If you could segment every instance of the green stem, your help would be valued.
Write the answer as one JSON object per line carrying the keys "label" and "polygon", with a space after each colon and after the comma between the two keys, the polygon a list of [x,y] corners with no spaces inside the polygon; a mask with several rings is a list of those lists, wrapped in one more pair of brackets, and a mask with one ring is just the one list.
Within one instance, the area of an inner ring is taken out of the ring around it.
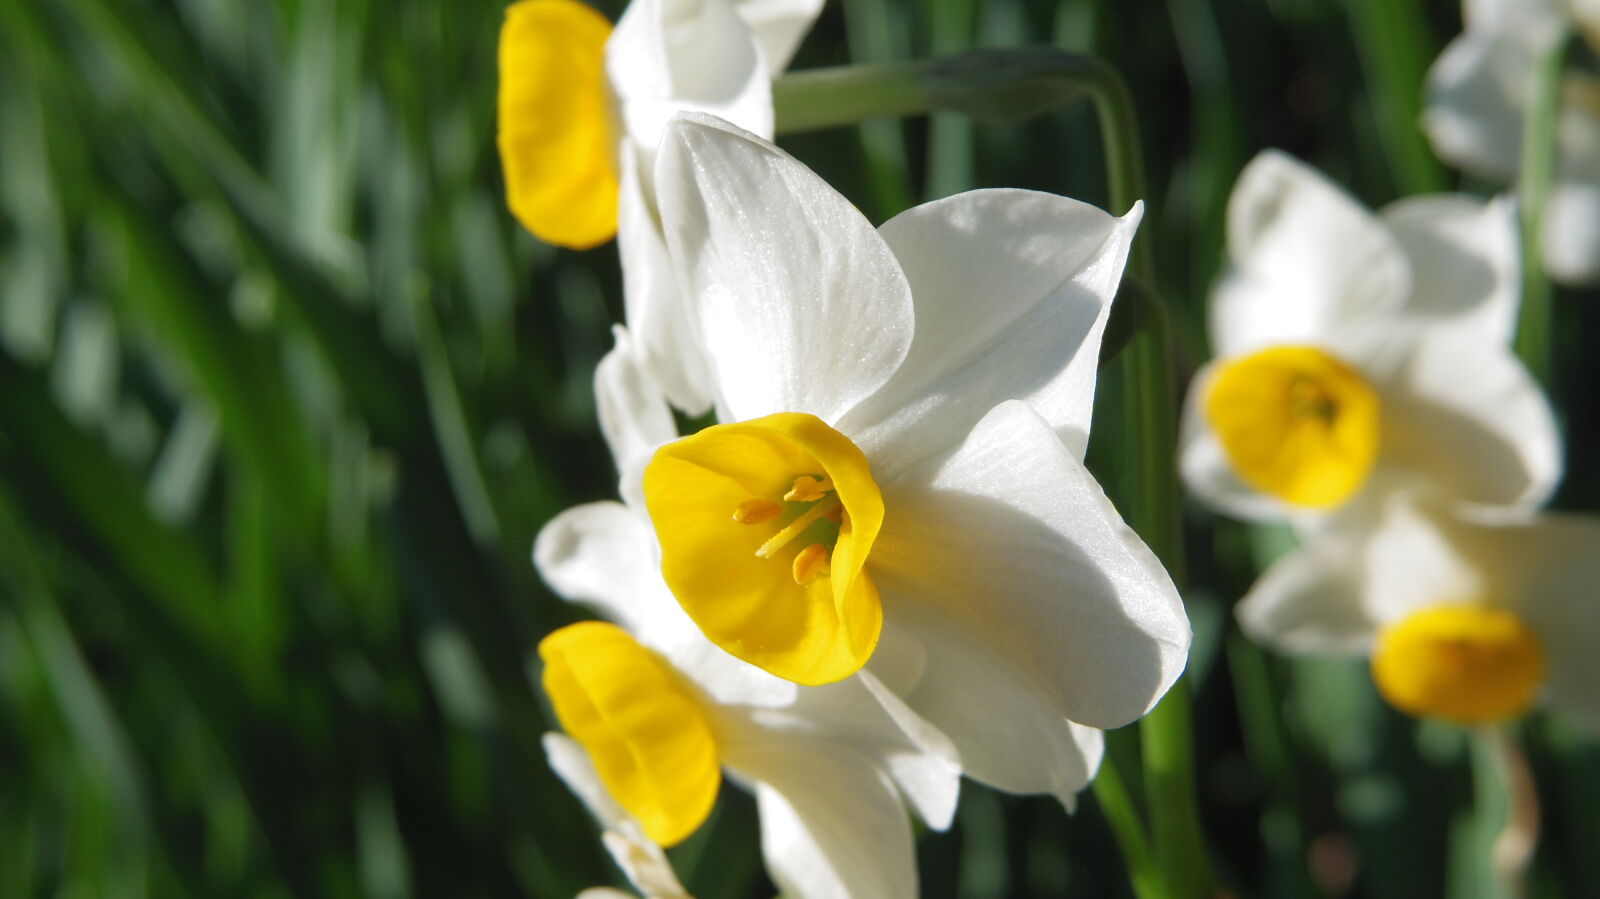
{"label": "green stem", "polygon": [[1446,189],[1445,173],[1432,154],[1417,123],[1421,114],[1421,100],[1428,61],[1435,57],[1436,48],[1427,18],[1417,0],[1350,0],[1349,14],[1373,113],[1395,183],[1401,194],[1429,193]]}
{"label": "green stem", "polygon": [[1504,899],[1517,899],[1525,894],[1524,881],[1538,838],[1539,808],[1533,781],[1527,763],[1510,732],[1503,727],[1485,727],[1473,732],[1472,753],[1476,815],[1476,834],[1468,849],[1480,867],[1472,879],[1479,881],[1484,895]]}
{"label": "green stem", "polygon": [[1146,836],[1145,827],[1123,774],[1108,746],[1108,751],[1092,784],[1096,799],[1123,854],[1135,894],[1141,899],[1162,899],[1170,894]]}
{"label": "green stem", "polygon": [[1567,42],[1564,36],[1539,57],[1531,74],[1530,99],[1523,134],[1519,183],[1521,199],[1522,297],[1516,341],[1516,350],[1534,376],[1547,384],[1550,373],[1551,306],[1552,289],[1543,265],[1543,237],[1544,215],[1554,177],[1556,155],[1562,66]]}
{"label": "green stem", "polygon": [[[1181,589],[1185,569],[1175,463],[1177,409],[1171,347],[1164,308],[1154,290],[1154,266],[1147,229],[1142,229],[1130,251],[1128,271],[1147,287],[1149,301],[1141,307],[1140,323],[1119,364],[1126,401],[1124,445],[1138,447],[1132,502],[1127,509],[1128,522],[1158,556]],[[1141,724],[1144,771],[1156,852],[1170,896],[1208,896],[1215,890],[1199,816],[1192,746],[1192,711],[1187,678],[1180,678]],[[1113,208],[1124,209],[1144,193],[1141,141],[1131,99],[1122,78],[1107,68],[1093,95],[1100,118]]]}

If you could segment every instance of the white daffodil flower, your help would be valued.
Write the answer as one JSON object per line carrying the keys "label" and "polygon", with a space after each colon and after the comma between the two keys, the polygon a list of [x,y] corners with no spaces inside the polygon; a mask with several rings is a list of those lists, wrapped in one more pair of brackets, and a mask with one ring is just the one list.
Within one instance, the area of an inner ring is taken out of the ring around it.
{"label": "white daffodil flower", "polygon": [[1591,517],[1459,504],[1420,494],[1396,493],[1358,521],[1281,558],[1259,580],[1236,610],[1241,625],[1252,637],[1290,653],[1370,655],[1375,682],[1389,703],[1410,714],[1474,725],[1517,717],[1542,698],[1600,730],[1600,603],[1595,602],[1594,585],[1600,578],[1600,520]]}
{"label": "white daffodil flower", "polygon": [[569,509],[542,530],[535,547],[535,565],[557,594],[595,607],[617,624],[590,620],[561,629],[542,640],[543,685],[566,732],[544,739],[550,763],[602,823],[605,846],[644,896],[674,899],[685,895],[661,850],[689,836],[709,814],[725,774],[755,793],[761,821],[761,843],[769,874],[785,894],[800,899],[913,897],[917,894],[913,839],[905,803],[936,830],[948,827],[955,808],[960,773],[943,738],[902,707],[893,716],[859,678],[824,687],[799,687],[739,661],[708,643],[674,601],[661,578],[649,522],[620,503],[603,502]]}
{"label": "white daffodil flower", "polygon": [[1121,726],[1148,711],[1183,669],[1191,634],[1177,591],[1157,559],[1119,517],[1083,464],[1099,344],[1140,210],[1119,219],[1075,200],[1018,189],[975,191],[911,209],[876,229],[829,185],[771,143],[712,117],[685,115],[668,127],[655,174],[668,247],[710,366],[720,424],[661,448],[644,471],[644,497],[662,549],[662,573],[680,604],[713,643],[766,670],[800,684],[834,683],[859,671],[879,694],[898,697],[952,740],[965,773],[1006,791],[1057,794],[1066,803],[1094,774],[1102,749],[1100,728]]}
{"label": "white daffodil flower", "polygon": [[[1591,45],[1600,46],[1600,4],[1590,0],[1466,0],[1463,5],[1464,32],[1447,46],[1429,73],[1423,127],[1440,157],[1476,175],[1506,184],[1515,182],[1520,162],[1524,114],[1529,102],[1535,61],[1571,30],[1578,30]],[[1590,283],[1600,276],[1600,73],[1570,65],[1564,75],[1558,133],[1559,158],[1556,179],[1545,214],[1543,257],[1550,275],[1566,283]]]}
{"label": "white daffodil flower", "polygon": [[583,249],[617,237],[623,264],[626,312],[642,358],[675,404],[697,414],[709,407],[703,364],[683,324],[656,214],[649,174],[663,128],[673,114],[683,109],[712,112],[769,137],[774,127],[771,82],[785,67],[821,8],[823,0],[633,0],[614,30],[601,14],[578,0],[521,0],[508,8],[500,38],[499,145],[509,207],[527,229],[550,244]]}
{"label": "white daffodil flower", "polygon": [[1211,296],[1209,327],[1216,358],[1196,374],[1184,412],[1180,468],[1190,489],[1219,510],[1250,519],[1287,519],[1305,529],[1319,527],[1396,489],[1431,489],[1463,500],[1494,504],[1540,504],[1561,475],[1559,443],[1549,402],[1510,348],[1519,294],[1514,214],[1508,203],[1448,195],[1413,197],[1372,214],[1318,172],[1280,153],[1266,152],[1245,167],[1227,210],[1229,264]]}

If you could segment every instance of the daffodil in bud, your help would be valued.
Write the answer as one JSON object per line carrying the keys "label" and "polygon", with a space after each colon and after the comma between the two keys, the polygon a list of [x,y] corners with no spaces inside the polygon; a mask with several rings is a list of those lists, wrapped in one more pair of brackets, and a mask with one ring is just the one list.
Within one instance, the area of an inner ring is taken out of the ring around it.
{"label": "daffodil in bud", "polygon": [[1600,577],[1600,518],[1455,503],[1422,493],[1400,492],[1339,522],[1338,526],[1274,563],[1237,607],[1238,620],[1250,636],[1285,652],[1308,654],[1369,656],[1377,690],[1392,706],[1408,714],[1472,726],[1516,719],[1544,701],[1600,730],[1600,603],[1594,602],[1594,585]]}
{"label": "daffodil in bud", "polygon": [[[552,589],[613,619],[578,623],[549,634],[539,645],[543,685],[564,733],[546,735],[545,746],[552,767],[591,810],[604,829],[601,840],[643,896],[676,899],[686,896],[661,849],[684,840],[700,827],[727,783],[741,785],[755,793],[768,872],[785,894],[804,899],[864,896],[911,899],[918,894],[909,808],[936,830],[949,826],[956,802],[960,770],[947,740],[892,697],[877,696],[858,678],[825,687],[801,688],[737,660],[708,643],[676,604],[657,570],[653,537],[646,518],[619,503],[596,503],[567,510],[543,529],[535,546],[535,563]],[[630,422],[613,415],[608,436],[624,440],[650,433],[648,421]],[[601,379],[619,374],[613,364]]]}
{"label": "daffodil in bud", "polygon": [[1196,374],[1185,409],[1180,462],[1186,484],[1200,497],[1223,512],[1258,520],[1285,519],[1304,526],[1368,503],[1395,489],[1426,489],[1467,501],[1535,506],[1548,497],[1560,474],[1559,443],[1548,401],[1509,347],[1519,293],[1515,222],[1510,203],[1445,196],[1411,198],[1373,215],[1318,173],[1280,153],[1259,155],[1241,175],[1228,206],[1228,265],[1211,295],[1210,331],[1217,358]]}
{"label": "daffodil in bud", "polygon": [[532,234],[549,243],[580,250],[617,238],[623,263],[628,324],[636,336],[636,351],[675,404],[698,414],[709,405],[702,364],[687,333],[665,255],[650,174],[664,124],[680,109],[712,112],[769,137],[773,128],[771,80],[782,72],[821,8],[821,0],[634,0],[614,27],[582,0],[520,0],[508,8],[499,41],[498,143],[509,209]]}
{"label": "daffodil in bud", "polygon": [[1578,34],[1588,49],[1571,51],[1560,77],[1555,180],[1544,212],[1542,253],[1546,270],[1559,281],[1577,284],[1593,283],[1600,275],[1600,75],[1579,60],[1600,50],[1600,4],[1592,0],[1464,0],[1462,14],[1465,30],[1448,44],[1429,72],[1422,126],[1439,158],[1492,183],[1514,185],[1518,176],[1525,117],[1529,108],[1537,61],[1570,33]]}
{"label": "daffodil in bud", "polygon": [[874,229],[841,195],[769,142],[711,117],[686,115],[669,127],[654,173],[664,231],[710,376],[719,424],[657,449],[641,476],[643,497],[661,550],[661,572],[678,602],[707,638],[727,652],[786,680],[809,685],[860,680],[948,735],[968,775],[1006,790],[1057,795],[1068,804],[1093,774],[1102,750],[1100,728],[1122,725],[1148,711],[1182,670],[1190,633],[1176,590],[1155,557],[1123,523],[1083,465],[1101,336],[1140,210],[1118,218],[1074,200],[1025,190],[976,191],[917,207]]}

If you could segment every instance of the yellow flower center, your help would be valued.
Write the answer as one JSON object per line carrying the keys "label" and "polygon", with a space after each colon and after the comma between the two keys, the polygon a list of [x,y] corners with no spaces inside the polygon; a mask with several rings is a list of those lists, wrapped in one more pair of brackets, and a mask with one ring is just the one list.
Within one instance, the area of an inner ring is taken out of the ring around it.
{"label": "yellow flower center", "polygon": [[600,245],[615,235],[618,221],[619,183],[615,168],[616,137],[605,69],[605,45],[612,31],[609,21],[589,7],[573,0],[522,0],[508,8],[499,43],[498,141],[509,206],[520,222],[537,237],[553,244],[579,249]]}
{"label": "yellow flower center", "polygon": [[1380,403],[1375,390],[1357,371],[1330,354],[1312,347],[1280,346],[1259,351],[1219,366],[1204,401],[1204,412],[1236,473],[1249,485],[1297,506],[1329,507],[1345,501],[1364,484],[1376,460],[1380,439]]}
{"label": "yellow flower center", "polygon": [[644,474],[645,499],[661,546],[663,577],[684,609],[712,642],[735,656],[783,678],[809,685],[837,682],[858,670],[870,656],[881,631],[882,613],[878,592],[863,567],[883,520],[883,501],[864,454],[847,438],[811,414],[781,413],[748,422],[714,426],[659,449]]}
{"label": "yellow flower center", "polygon": [[661,846],[672,846],[693,833],[709,814],[720,787],[721,773],[715,736],[698,700],[670,666],[616,625],[592,620],[564,627],[541,640],[538,651],[544,663],[543,685],[563,729],[585,748],[609,794],[640,822],[646,834]]}
{"label": "yellow flower center", "polygon": [[1528,710],[1544,680],[1545,660],[1539,638],[1515,613],[1499,608],[1467,604],[1451,604],[1423,609],[1385,627],[1379,634],[1371,661],[1373,676],[1381,694],[1394,707],[1411,715],[1439,718],[1463,724],[1486,723],[1515,717]]}

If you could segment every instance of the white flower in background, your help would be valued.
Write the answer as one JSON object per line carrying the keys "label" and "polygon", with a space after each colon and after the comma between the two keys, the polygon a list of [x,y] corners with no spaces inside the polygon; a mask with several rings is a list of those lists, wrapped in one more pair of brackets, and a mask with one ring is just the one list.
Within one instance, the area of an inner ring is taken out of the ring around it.
{"label": "white flower in background", "polygon": [[1390,205],[1375,216],[1314,170],[1280,153],[1266,152],[1247,166],[1233,192],[1228,209],[1228,266],[1211,295],[1209,328],[1216,357],[1195,376],[1184,413],[1180,468],[1190,489],[1216,508],[1249,519],[1287,519],[1300,526],[1325,526],[1339,515],[1352,514],[1397,489],[1426,489],[1476,503],[1537,505],[1547,498],[1560,476],[1560,449],[1549,402],[1510,348],[1519,294],[1514,214],[1510,204],[1451,195],[1419,196]]}
{"label": "white flower in background", "polygon": [[774,126],[770,81],[782,72],[822,6],[822,0],[634,0],[613,30],[603,16],[579,0],[522,0],[508,8],[500,38],[499,145],[509,206],[521,223],[542,240],[562,246],[587,249],[617,236],[623,261],[627,315],[642,357],[674,403],[698,414],[709,405],[700,355],[686,337],[656,215],[649,174],[664,125],[680,109],[712,112],[769,137]]}
{"label": "white flower in background", "polygon": [[685,115],[667,129],[656,174],[664,232],[713,376],[719,424],[660,449],[644,472],[644,496],[662,548],[662,573],[682,606],[710,640],[738,657],[800,684],[837,682],[867,665],[866,683],[898,697],[952,740],[966,774],[1003,790],[1054,793],[1067,802],[1094,775],[1103,743],[1097,728],[1121,726],[1148,711],[1183,669],[1191,633],[1179,597],[1161,564],[1119,517],[1083,465],[1100,338],[1140,211],[1120,219],[1065,197],[1018,190],[975,191],[911,209],[876,229],[836,191],[769,142],[708,116]]}
{"label": "white flower in background", "polygon": [[[1600,46],[1600,4],[1592,0],[1466,0],[1463,5],[1464,33],[1452,40],[1430,71],[1422,125],[1440,157],[1480,177],[1506,184],[1515,183],[1520,163],[1524,115],[1530,100],[1535,62],[1571,29],[1581,33],[1591,46]],[[1587,283],[1600,277],[1600,71],[1568,63],[1562,82],[1556,179],[1545,214],[1543,256],[1550,275],[1566,283]]]}
{"label": "white flower in background", "polygon": [[660,849],[686,839],[709,815],[725,774],[754,793],[760,814],[762,851],[774,883],[795,899],[913,897],[917,894],[912,831],[905,806],[908,801],[931,828],[947,828],[955,807],[960,773],[943,738],[902,708],[893,717],[858,678],[825,687],[798,687],[739,661],[708,643],[673,600],[661,578],[648,522],[622,504],[606,502],[572,508],[546,526],[535,545],[535,563],[551,587],[564,597],[592,605],[617,623],[589,621],[562,628],[542,640],[543,684],[566,734],[546,735],[545,746],[553,768],[589,807],[605,831],[602,838],[619,865],[645,896],[676,899],[685,895]]}
{"label": "white flower in background", "polygon": [[1340,531],[1284,556],[1264,574],[1236,610],[1241,626],[1253,637],[1285,652],[1325,654],[1369,654],[1377,687],[1391,704],[1409,714],[1469,724],[1487,723],[1520,716],[1542,697],[1600,730],[1600,606],[1594,588],[1600,581],[1600,521],[1592,517],[1460,504],[1401,492]]}

